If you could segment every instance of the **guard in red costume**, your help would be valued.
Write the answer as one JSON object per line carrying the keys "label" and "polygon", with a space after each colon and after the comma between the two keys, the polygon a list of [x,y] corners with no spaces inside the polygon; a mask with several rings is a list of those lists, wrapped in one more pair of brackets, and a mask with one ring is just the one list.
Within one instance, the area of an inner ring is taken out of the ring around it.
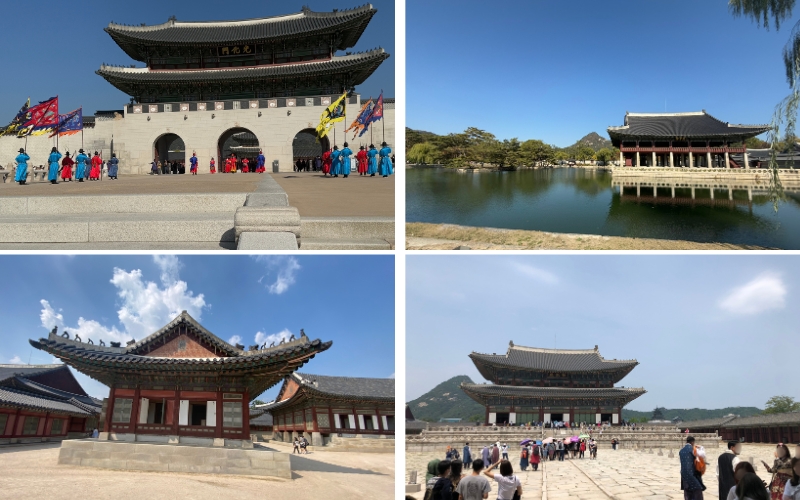
{"label": "guard in red costume", "polygon": [[242,159],[243,167],[242,171],[245,173],[249,173],[249,160],[246,158]]}
{"label": "guard in red costume", "polygon": [[322,168],[324,176],[326,176],[330,173],[332,161],[331,156],[331,152],[328,150],[323,153],[322,158],[323,166]]}
{"label": "guard in red costume", "polygon": [[231,159],[229,156],[225,161],[224,173],[230,173],[231,167]]}
{"label": "guard in red costume", "polygon": [[97,151],[95,151],[94,155],[91,161],[90,180],[99,180],[101,173],[102,160]]}
{"label": "guard in red costume", "polygon": [[216,173],[216,166],[215,159],[212,157],[210,161],[210,173],[212,174]]}
{"label": "guard in red costume", "polygon": [[75,164],[74,160],[70,157],[70,153],[66,151],[66,155],[62,162],[62,166],[61,175],[62,181],[71,181],[72,177],[72,169]]}
{"label": "guard in red costume", "polygon": [[356,156],[358,161],[358,165],[357,170],[358,168],[359,175],[366,175],[367,171],[368,163],[367,153],[364,146],[360,146],[360,149]]}

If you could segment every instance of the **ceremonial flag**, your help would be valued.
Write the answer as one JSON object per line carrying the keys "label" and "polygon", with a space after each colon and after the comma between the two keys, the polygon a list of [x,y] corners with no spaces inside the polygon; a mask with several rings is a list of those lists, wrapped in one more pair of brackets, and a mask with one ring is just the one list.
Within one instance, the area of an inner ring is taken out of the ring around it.
{"label": "ceremonial flag", "polygon": [[342,96],[328,106],[323,112],[320,119],[320,123],[316,128],[318,138],[323,138],[329,131],[332,124],[344,120],[346,105],[346,91]]}
{"label": "ceremonial flag", "polygon": [[42,102],[28,109],[28,119],[18,133],[19,138],[28,135],[43,135],[53,131],[58,123],[59,116],[58,113],[58,96]]}
{"label": "ceremonial flag", "polygon": [[383,117],[383,93],[381,92],[378,100],[373,109],[372,113],[369,118],[367,124],[381,120]]}
{"label": "ceremonial flag", "polygon": [[65,115],[59,115],[59,119],[58,124],[54,132],[49,136],[53,138],[57,133],[59,137],[72,135],[82,131],[83,127],[82,116],[82,108],[79,108]]}
{"label": "ceremonial flag", "polygon": [[26,103],[25,103],[15,117],[10,123],[10,124],[0,130],[0,136],[6,135],[10,135],[16,133],[20,127],[22,127],[24,122],[27,121],[27,116],[30,105],[30,99],[29,97]]}
{"label": "ceremonial flag", "polygon": [[367,121],[371,115],[374,105],[371,97],[361,108],[356,119],[345,131],[355,130],[353,138],[359,137],[365,133],[367,129],[368,123]]}

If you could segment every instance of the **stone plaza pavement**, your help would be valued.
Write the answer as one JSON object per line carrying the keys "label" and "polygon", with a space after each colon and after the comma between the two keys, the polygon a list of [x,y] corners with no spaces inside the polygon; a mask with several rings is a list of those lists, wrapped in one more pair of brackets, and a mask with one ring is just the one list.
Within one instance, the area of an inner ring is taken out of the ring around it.
{"label": "stone plaza pavement", "polygon": [[[547,462],[542,462],[537,472],[530,471],[520,472],[518,453],[509,453],[515,472],[521,479],[523,490],[523,499],[575,499],[588,500],[613,499],[625,500],[644,499],[684,499],[680,487],[680,467],[676,449],[673,458],[668,458],[668,450],[663,450],[663,456],[658,456],[658,449],[651,453],[629,450],[599,449],[597,460],[581,459]],[[753,457],[758,475],[768,482],[770,476],[761,464],[761,459],[771,464],[774,458],[774,446],[766,445],[744,444],[742,458],[746,460]],[[724,447],[708,450],[709,465],[703,479],[707,489],[704,496],[708,500],[717,498],[718,488],[715,474],[717,459]],[[406,483],[411,470],[418,471],[419,482],[423,482],[427,462],[433,458],[430,454],[418,453],[406,453]],[[495,499],[497,492],[496,483],[492,482],[492,490],[488,499]],[[418,499],[423,499],[424,489],[420,492],[411,495]]]}
{"label": "stone plaza pavement", "polygon": [[[0,499],[98,499],[102,498],[125,499],[168,499],[185,498],[218,500],[222,498],[253,499],[262,498],[294,500],[327,498],[358,499],[392,499],[394,495],[394,454],[367,454],[317,451],[303,456],[291,456],[294,480],[226,475],[124,471],[62,465],[57,465],[59,443],[27,446],[0,447]],[[289,447],[268,443],[263,445],[284,452],[292,452]]]}
{"label": "stone plaza pavement", "polygon": [[302,217],[347,216],[371,216],[394,217],[395,199],[395,175],[386,178],[360,176],[356,173],[350,175],[347,179],[326,177],[316,172],[304,172],[302,173],[288,173],[270,174],[288,194],[291,205],[297,207]]}

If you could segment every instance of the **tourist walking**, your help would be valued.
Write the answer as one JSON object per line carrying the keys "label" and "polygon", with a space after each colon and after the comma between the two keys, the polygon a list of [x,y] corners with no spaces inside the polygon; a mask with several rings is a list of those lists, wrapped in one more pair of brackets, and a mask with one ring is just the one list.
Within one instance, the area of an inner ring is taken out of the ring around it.
{"label": "tourist walking", "polygon": [[800,500],[800,458],[796,457],[791,459],[792,474],[792,478],[787,482],[785,486],[783,500]]}
{"label": "tourist walking", "polygon": [[491,490],[491,486],[488,479],[480,474],[484,467],[483,462],[479,460],[475,460],[472,465],[472,473],[462,478],[455,490],[456,494],[460,500],[486,500]]}
{"label": "tourist walking", "polygon": [[388,147],[386,141],[381,144],[383,148],[379,151],[380,159],[380,165],[379,163],[380,172],[383,177],[387,177],[393,173],[392,162],[391,158],[389,156],[392,150]]}
{"label": "tourist walking", "polygon": [[500,456],[499,447],[497,443],[496,443],[492,445],[491,458],[491,464],[495,464],[499,462]]}
{"label": "tourist walking", "polygon": [[62,156],[60,152],[58,152],[57,148],[53,147],[50,154],[48,158],[48,180],[53,184],[57,184],[58,175],[59,171],[59,161],[61,160]]}
{"label": "tourist walking", "polygon": [[770,497],[774,500],[782,500],[783,495],[786,483],[791,479],[792,475],[791,456],[788,448],[784,443],[779,443],[776,448],[775,459],[771,468],[767,463],[763,461],[762,462],[768,472],[773,474],[769,487]]}
{"label": "tourist walking", "polygon": [[530,462],[533,471],[537,471],[540,461],[541,453],[541,449],[538,444],[534,443],[531,449],[530,458]]}
{"label": "tourist walking", "polygon": [[548,460],[553,462],[555,454],[556,450],[556,446],[555,443],[551,442],[547,444],[548,454]]}
{"label": "tourist walking", "polygon": [[85,153],[83,149],[79,149],[79,153],[76,157],[75,160],[77,164],[75,178],[79,182],[83,182],[86,177],[87,162],[89,161],[89,157]]}
{"label": "tourist walking", "polygon": [[31,159],[25,152],[24,148],[20,148],[18,156],[15,159],[17,165],[15,173],[15,182],[17,182],[21,185],[25,185],[27,180],[27,173],[28,167],[27,162]]}
{"label": "tourist walking", "polygon": [[63,160],[62,159],[62,164],[61,175],[62,181],[71,181],[73,173],[73,167],[75,163],[70,156],[70,152],[67,151]]}
{"label": "tourist walking", "polygon": [[[483,473],[498,483],[498,491],[497,496],[498,500],[513,500],[515,492],[522,497],[522,487],[518,477],[513,474],[513,467],[509,461],[505,460],[493,464]],[[492,470],[499,465],[499,474],[492,473]]]}
{"label": "tourist walking", "polygon": [[529,452],[527,447],[523,446],[521,450],[520,457],[520,468],[522,471],[526,471],[529,464]]}
{"label": "tourist walking", "polygon": [[563,461],[564,459],[564,454],[565,452],[563,440],[559,440],[556,445],[556,451],[558,455],[558,461]]}
{"label": "tourist walking", "polygon": [[437,470],[437,476],[426,484],[430,487],[430,496],[426,490],[425,498],[432,500],[452,500],[452,482],[449,476],[451,465],[449,461],[445,460],[438,463]]}
{"label": "tourist walking", "polygon": [[589,443],[590,459],[592,460],[596,460],[597,456],[597,444],[595,440],[591,439]]}
{"label": "tourist walking", "polygon": [[508,447],[506,443],[502,444],[501,449],[502,459],[504,460],[508,460]]}
{"label": "tourist walking", "polygon": [[754,473],[747,473],[742,478],[736,487],[736,500],[769,500],[771,497],[759,476]]}
{"label": "tourist walking", "polygon": [[351,171],[351,158],[350,158],[353,153],[349,147],[347,142],[345,142],[344,147],[341,152],[340,157],[342,173],[344,178],[348,178]]}
{"label": "tourist walking", "polygon": [[579,444],[579,458],[583,460],[584,456],[586,448],[586,443],[585,439],[581,439],[581,440]]}
{"label": "tourist walking", "polygon": [[378,152],[374,145],[370,143],[368,153],[367,151],[368,163],[367,174],[374,177],[378,170]]}
{"label": "tourist walking", "polygon": [[737,441],[729,441],[727,444],[727,450],[718,457],[718,462],[716,472],[718,480],[718,486],[719,500],[727,500],[732,487],[736,487],[736,482],[734,476],[734,472],[740,460],[738,456],[741,451],[741,443]]}
{"label": "tourist walking", "polygon": [[703,493],[704,487],[696,477],[694,446],[694,437],[690,436],[686,440],[686,444],[679,452],[681,484],[681,489],[684,493],[684,500],[703,500]]}
{"label": "tourist walking", "polygon": [[193,154],[191,158],[190,159],[190,173],[193,175],[197,175],[198,164],[198,160],[194,151]]}
{"label": "tourist walking", "polygon": [[488,447],[489,446],[484,446],[482,450],[482,460],[484,464],[484,468],[488,467],[490,464],[490,453]]}
{"label": "tourist walking", "polygon": [[464,466],[468,469],[472,466],[471,464],[473,459],[472,456],[470,447],[468,442],[464,444],[462,457]]}
{"label": "tourist walking", "polygon": [[296,454],[294,453],[300,454],[299,443],[299,441],[297,437],[295,437],[293,441],[293,450],[292,454]]}
{"label": "tourist walking", "polygon": [[734,484],[729,490],[727,495],[726,500],[737,500],[736,493],[736,487],[741,479],[748,473],[755,473],[754,467],[748,462],[744,461],[740,461],[737,465],[734,471]]}
{"label": "tourist walking", "polygon": [[426,480],[426,486],[430,482],[432,478],[435,478],[438,474],[438,464],[440,463],[440,459],[434,459],[429,461],[427,465]]}
{"label": "tourist walking", "polygon": [[451,481],[451,491],[455,491],[458,485],[464,476],[462,473],[463,467],[463,462],[457,458],[451,461],[451,466],[450,470],[449,477]]}

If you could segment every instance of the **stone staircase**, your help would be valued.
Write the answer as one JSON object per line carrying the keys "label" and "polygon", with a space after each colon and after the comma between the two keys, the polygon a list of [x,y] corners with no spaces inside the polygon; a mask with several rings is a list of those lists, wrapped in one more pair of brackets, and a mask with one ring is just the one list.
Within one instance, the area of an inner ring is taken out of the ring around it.
{"label": "stone staircase", "polygon": [[341,452],[380,453],[394,453],[395,449],[395,440],[392,438],[380,438],[346,437],[332,436],[329,442],[322,448],[326,451]]}

